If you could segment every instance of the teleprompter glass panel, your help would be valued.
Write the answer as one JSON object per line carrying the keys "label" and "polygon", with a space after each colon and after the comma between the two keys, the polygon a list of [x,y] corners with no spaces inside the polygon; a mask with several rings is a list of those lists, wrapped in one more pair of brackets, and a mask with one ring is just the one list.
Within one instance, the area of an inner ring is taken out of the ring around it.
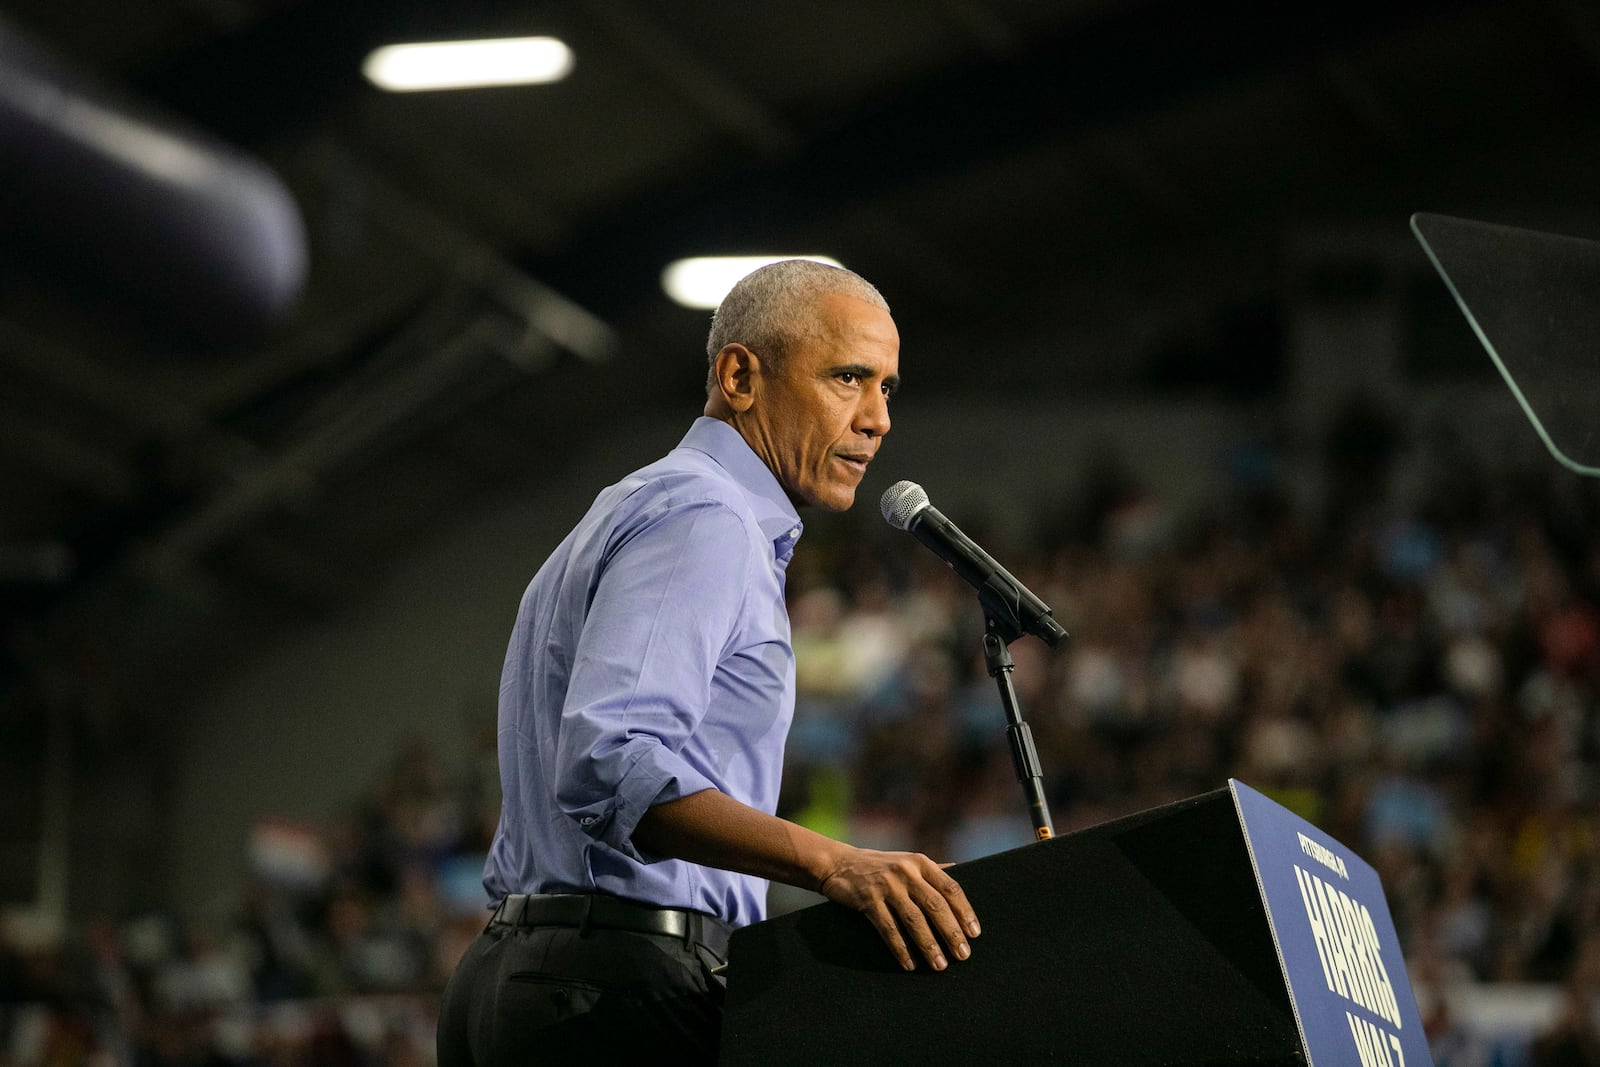
{"label": "teleprompter glass panel", "polygon": [[1411,228],[1451,292],[1464,316],[1553,457],[1580,475],[1600,476],[1600,242],[1436,214],[1418,213],[1411,217]]}

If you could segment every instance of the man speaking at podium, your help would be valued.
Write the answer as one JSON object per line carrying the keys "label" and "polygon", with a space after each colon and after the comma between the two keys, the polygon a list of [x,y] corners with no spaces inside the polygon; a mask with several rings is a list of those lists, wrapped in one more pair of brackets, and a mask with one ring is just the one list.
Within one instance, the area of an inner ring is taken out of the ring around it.
{"label": "man speaking at podium", "polygon": [[522,600],[502,674],[498,731],[503,810],[484,873],[495,916],[465,954],[445,992],[438,1037],[440,1067],[541,1062],[713,1061],[717,1053],[722,989],[717,974],[732,929],[764,918],[767,879],[811,889],[863,913],[905,970],[967,957],[978,922],[958,883],[927,856],[856,849],[775,817],[783,748],[794,707],[794,662],[784,598],[784,573],[802,529],[797,506],[845,510],[890,426],[887,399],[898,383],[898,332],[878,290],[850,271],[796,259],[761,268],[738,283],[712,317],[706,408],[676,449],[607,489],[534,577]]}

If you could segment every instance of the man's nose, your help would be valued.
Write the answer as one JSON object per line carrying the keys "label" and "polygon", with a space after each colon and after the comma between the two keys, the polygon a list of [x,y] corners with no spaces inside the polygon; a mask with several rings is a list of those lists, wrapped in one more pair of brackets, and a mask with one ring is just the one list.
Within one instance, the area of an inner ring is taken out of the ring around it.
{"label": "man's nose", "polygon": [[888,397],[880,390],[874,388],[864,400],[857,411],[856,430],[871,436],[880,437],[887,434],[890,428],[891,422],[888,410]]}

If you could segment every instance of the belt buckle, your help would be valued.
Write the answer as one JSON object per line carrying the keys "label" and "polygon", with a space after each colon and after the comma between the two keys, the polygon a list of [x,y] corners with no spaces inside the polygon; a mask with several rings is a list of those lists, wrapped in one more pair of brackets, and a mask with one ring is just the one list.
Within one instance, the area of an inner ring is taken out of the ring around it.
{"label": "belt buckle", "polygon": [[491,924],[497,923],[514,927],[521,926],[526,915],[527,896],[523,894],[508,894],[500,903],[489,920]]}

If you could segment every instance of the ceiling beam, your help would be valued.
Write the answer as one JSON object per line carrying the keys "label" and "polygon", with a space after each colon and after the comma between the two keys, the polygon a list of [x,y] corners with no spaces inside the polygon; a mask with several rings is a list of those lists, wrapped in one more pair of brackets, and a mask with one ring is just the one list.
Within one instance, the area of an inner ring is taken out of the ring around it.
{"label": "ceiling beam", "polygon": [[19,464],[30,467],[72,487],[106,501],[119,502],[131,498],[140,483],[137,471],[129,464],[105,450],[83,443],[50,421],[8,407],[0,410],[0,448]]}
{"label": "ceiling beam", "polygon": [[56,338],[0,316],[0,364],[7,372],[23,375],[111,417],[123,425],[168,442],[192,439],[204,435],[211,427],[205,416],[160,390],[149,387],[146,381],[117,371]]}
{"label": "ceiling beam", "polygon": [[628,0],[588,0],[581,9],[617,45],[720,130],[736,137],[761,156],[772,161],[786,160],[802,147],[802,138],[781,117],[726,79],[716,74],[714,68],[679,42],[646,10]]}
{"label": "ceiling beam", "polygon": [[1130,118],[1279,71],[1299,70],[1391,32],[1488,4],[1425,0],[1357,0],[1335,5],[1277,4],[1232,0],[1197,5],[1188,0],[1107,6],[1034,38],[1028,48],[973,56],[885,94],[835,127],[806,130],[804,150],[778,162],[752,156],[731,165],[723,155],[699,174],[674,174],[583,230],[553,255],[528,259],[535,272],[560,277],[576,298],[613,318],[657,296],[657,272],[671,258],[803,230],[821,202],[835,213],[889,200],[896,194],[1112,126]]}

